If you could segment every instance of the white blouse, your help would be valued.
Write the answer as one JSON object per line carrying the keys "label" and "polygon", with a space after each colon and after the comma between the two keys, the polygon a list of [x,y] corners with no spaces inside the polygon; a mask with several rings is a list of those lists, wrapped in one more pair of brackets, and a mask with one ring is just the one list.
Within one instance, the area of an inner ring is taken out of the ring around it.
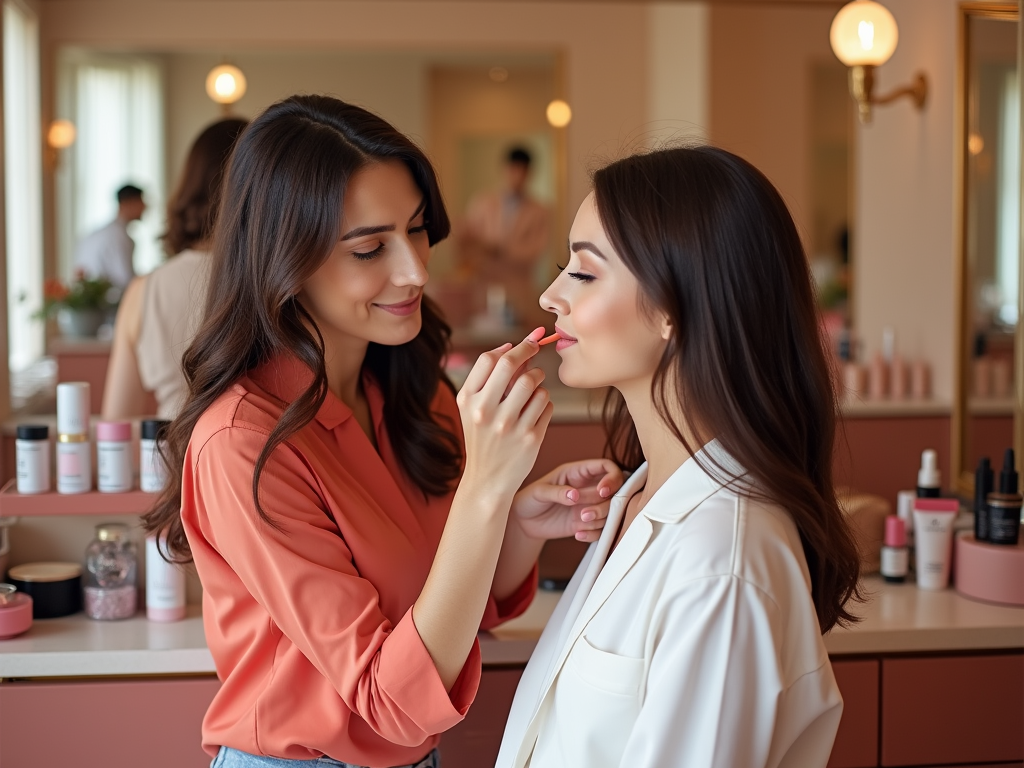
{"label": "white blouse", "polygon": [[[650,499],[609,557],[628,500],[646,482],[647,466],[642,466],[614,496],[603,535],[589,549],[554,612],[520,681],[497,760],[497,768],[687,767],[692,768],[823,768],[827,763],[842,712],[842,702],[823,643],[811,596],[810,579],[796,525],[783,509],[739,495],[707,475],[692,457]],[[707,465],[709,455],[738,475],[743,472],[714,440],[699,453]]]}

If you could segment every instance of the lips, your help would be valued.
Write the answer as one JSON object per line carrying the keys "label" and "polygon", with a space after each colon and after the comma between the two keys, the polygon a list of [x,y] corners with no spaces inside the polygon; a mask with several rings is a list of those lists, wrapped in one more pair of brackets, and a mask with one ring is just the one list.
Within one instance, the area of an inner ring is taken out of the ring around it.
{"label": "lips", "polygon": [[566,333],[556,325],[555,328],[560,337],[555,346],[557,352],[561,352],[563,350],[576,344],[577,342],[577,338],[571,336]]}
{"label": "lips", "polygon": [[375,304],[375,306],[391,314],[399,316],[405,316],[414,313],[419,307],[421,299],[421,293],[414,297],[403,302],[388,304]]}
{"label": "lips", "polygon": [[555,331],[558,333],[562,340],[573,342],[577,342],[576,338],[568,334],[563,330],[556,325],[555,326]]}

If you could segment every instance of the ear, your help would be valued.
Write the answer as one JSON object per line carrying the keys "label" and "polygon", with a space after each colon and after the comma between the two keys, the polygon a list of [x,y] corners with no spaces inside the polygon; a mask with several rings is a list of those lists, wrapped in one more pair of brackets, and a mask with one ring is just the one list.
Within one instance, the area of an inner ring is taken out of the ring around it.
{"label": "ear", "polygon": [[673,327],[667,316],[663,315],[661,319],[660,328],[660,334],[663,340],[668,341],[670,340],[674,332]]}

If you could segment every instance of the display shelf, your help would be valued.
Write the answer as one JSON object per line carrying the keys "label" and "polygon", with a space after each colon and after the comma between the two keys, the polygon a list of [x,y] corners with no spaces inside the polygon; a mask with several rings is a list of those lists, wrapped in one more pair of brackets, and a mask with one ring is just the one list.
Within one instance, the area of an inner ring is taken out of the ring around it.
{"label": "display shelf", "polygon": [[0,490],[0,518],[76,515],[138,515],[147,512],[157,499],[157,494],[139,490],[117,493],[93,491],[77,494],[61,494],[54,492],[35,494],[19,494],[16,488],[16,480],[11,479]]}

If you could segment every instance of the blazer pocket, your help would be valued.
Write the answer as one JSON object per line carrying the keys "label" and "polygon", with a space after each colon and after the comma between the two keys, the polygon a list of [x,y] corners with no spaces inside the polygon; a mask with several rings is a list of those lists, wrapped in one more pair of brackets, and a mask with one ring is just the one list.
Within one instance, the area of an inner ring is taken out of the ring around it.
{"label": "blazer pocket", "polygon": [[629,657],[601,650],[593,646],[584,635],[581,635],[569,655],[567,661],[573,672],[586,683],[604,692],[626,696],[637,696],[644,674],[645,663],[643,658]]}

